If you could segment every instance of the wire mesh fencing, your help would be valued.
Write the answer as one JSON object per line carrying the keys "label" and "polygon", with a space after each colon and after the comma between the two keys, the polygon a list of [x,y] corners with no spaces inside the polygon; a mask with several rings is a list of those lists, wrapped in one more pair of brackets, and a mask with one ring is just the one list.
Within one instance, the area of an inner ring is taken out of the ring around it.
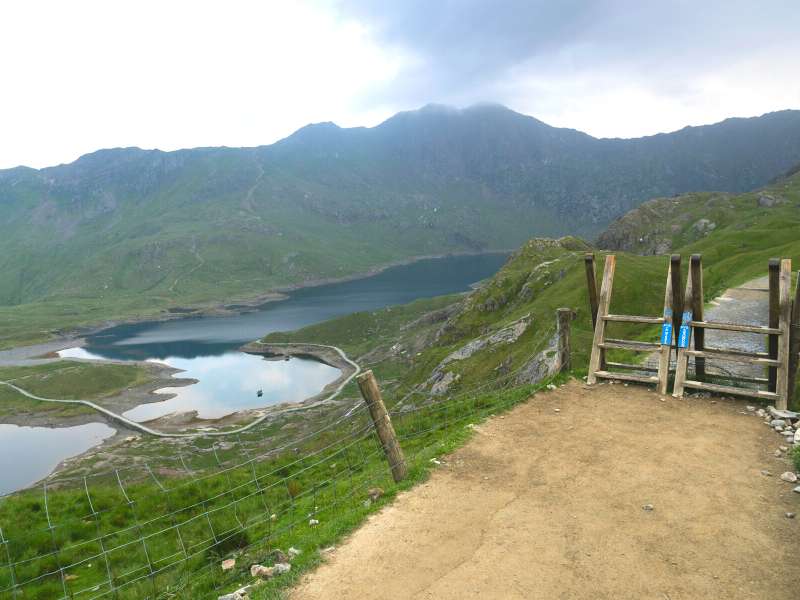
{"label": "wire mesh fencing", "polygon": [[[519,386],[524,367],[552,347],[554,328],[541,333],[533,351],[519,358],[519,366],[475,385],[441,395],[418,389],[388,398],[389,413],[410,465],[409,483],[395,484],[364,404],[350,407],[324,426],[263,452],[255,452],[240,440],[224,451],[218,441],[209,448],[213,466],[200,468],[176,446],[170,468],[140,460],[134,466],[91,474],[78,482],[49,480],[39,488],[0,499],[0,598],[99,599],[205,598],[234,589],[250,578],[249,565],[273,561],[277,549],[300,548],[308,557],[355,525],[370,511],[377,496],[390,497],[393,492],[415,480],[448,442],[467,435],[467,425],[526,399],[533,386]],[[235,567],[222,569],[223,560],[235,557]]]}

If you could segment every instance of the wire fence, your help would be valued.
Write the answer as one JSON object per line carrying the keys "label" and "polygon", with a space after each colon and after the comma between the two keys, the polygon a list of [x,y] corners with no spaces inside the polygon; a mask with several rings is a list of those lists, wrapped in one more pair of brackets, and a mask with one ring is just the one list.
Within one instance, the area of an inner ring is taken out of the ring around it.
{"label": "wire fence", "polygon": [[[309,557],[369,513],[377,489],[388,497],[397,489],[364,403],[344,408],[323,426],[255,454],[241,439],[225,452],[219,443],[211,446],[212,465],[198,468],[176,447],[171,469],[153,468],[148,461],[71,480],[44,482],[39,494],[32,490],[0,499],[0,598],[117,599],[202,598],[238,587],[249,577],[250,564],[275,562],[276,549],[301,548]],[[448,440],[465,435],[465,425],[526,399],[533,386],[520,387],[527,367],[553,349],[554,327],[539,333],[534,349],[515,359],[518,367],[452,393],[432,394],[420,387],[387,399],[390,415],[414,477],[426,468]],[[235,567],[223,571],[221,564],[225,558],[236,558]]]}

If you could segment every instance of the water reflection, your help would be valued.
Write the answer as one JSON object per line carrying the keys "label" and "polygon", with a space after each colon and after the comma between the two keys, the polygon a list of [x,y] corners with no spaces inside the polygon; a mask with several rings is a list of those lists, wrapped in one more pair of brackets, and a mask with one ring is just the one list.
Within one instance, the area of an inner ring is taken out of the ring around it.
{"label": "water reflection", "polygon": [[[192,386],[159,390],[177,393],[177,397],[168,401],[141,405],[125,414],[136,420],[148,420],[168,413],[198,410],[200,418],[216,418],[238,410],[285,402],[300,401],[319,392],[321,388],[339,376],[339,370],[309,360],[269,361],[235,351],[242,344],[276,331],[290,331],[344,314],[377,309],[418,299],[468,290],[472,284],[493,274],[506,261],[504,253],[431,259],[388,269],[368,278],[297,290],[285,300],[268,303],[248,314],[210,318],[188,318],[164,322],[152,322],[118,326],[88,337],[85,349],[71,349],[61,352],[61,357],[104,358],[123,360],[159,360],[185,371],[184,376],[197,379],[199,383]],[[263,389],[263,397],[256,396],[257,389]]]}
{"label": "water reflection", "polygon": [[368,278],[302,289],[292,292],[287,300],[268,303],[247,314],[222,317],[188,318],[164,322],[151,322],[117,326],[88,337],[86,347],[89,352],[108,358],[124,360],[142,360],[171,357],[189,358],[224,354],[247,342],[276,331],[290,331],[342,315],[405,303],[418,299],[465,291],[473,284],[495,273],[505,261],[506,254],[487,254],[474,256],[461,256],[424,260],[412,264],[394,267]]}
{"label": "water reflection", "polygon": [[[238,352],[230,352],[217,356],[206,356],[190,358],[170,357],[163,359],[148,358],[149,361],[160,362],[184,371],[176,376],[197,379],[198,383],[189,386],[160,388],[158,393],[175,393],[175,397],[165,401],[142,404],[123,414],[128,418],[142,422],[173,413],[197,411],[200,418],[212,419],[221,417],[243,409],[262,407],[287,402],[299,402],[316,394],[341,374],[339,369],[311,360],[294,358],[288,361],[268,361],[261,357]],[[81,348],[74,348],[61,352],[62,356],[90,359],[101,358]],[[257,396],[260,389],[263,396]]]}
{"label": "water reflection", "polygon": [[79,426],[53,429],[42,427],[34,427],[0,424],[0,495],[12,492],[45,477],[65,458],[78,455],[115,434],[115,429],[101,423],[90,423]]}

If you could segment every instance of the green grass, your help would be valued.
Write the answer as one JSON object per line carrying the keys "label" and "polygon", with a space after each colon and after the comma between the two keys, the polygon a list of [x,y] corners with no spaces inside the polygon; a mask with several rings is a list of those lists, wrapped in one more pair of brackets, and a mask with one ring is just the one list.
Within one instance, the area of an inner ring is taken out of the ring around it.
{"label": "green grass", "polygon": [[[45,398],[71,400],[98,400],[118,394],[125,389],[138,386],[147,382],[150,377],[147,368],[139,365],[95,364],[70,361],[59,361],[40,365],[25,367],[0,367],[0,380],[10,382],[30,393]],[[0,386],[0,421],[5,416],[27,413],[46,416],[56,419],[94,413],[93,409],[79,405],[72,405],[44,402],[29,398],[6,386]]]}
{"label": "green grass", "polygon": [[[522,401],[537,388],[519,384],[515,373],[546,347],[554,328],[555,308],[566,306],[578,311],[572,326],[573,363],[577,373],[586,366],[592,334],[585,284],[583,256],[588,247],[578,239],[568,238],[557,241],[533,240],[521,247],[493,279],[464,299],[448,297],[344,317],[295,332],[268,336],[268,341],[304,341],[339,345],[377,372],[389,407],[405,399],[420,410],[392,416],[411,466],[411,476],[400,487],[393,483],[375,438],[359,439],[355,432],[368,424],[362,414],[305,442],[293,442],[292,432],[310,422],[329,423],[334,413],[295,414],[242,435],[246,444],[263,440],[286,440],[287,450],[251,464],[219,472],[208,440],[196,440],[185,451],[194,480],[171,461],[182,447],[153,442],[130,451],[131,462],[151,461],[166,493],[139,467],[121,474],[129,504],[115,479],[93,478],[89,485],[94,517],[79,478],[50,493],[50,511],[59,556],[47,556],[54,544],[47,527],[41,490],[20,493],[0,503],[0,522],[14,562],[22,562],[13,572],[0,562],[0,590],[14,577],[23,581],[102,552],[94,537],[101,533],[120,598],[151,598],[153,586],[174,598],[207,598],[247,583],[249,563],[268,561],[270,549],[294,546],[304,550],[290,573],[266,584],[253,593],[255,599],[275,597],[300,574],[320,562],[319,551],[359,525],[365,516],[401,490],[423,479],[432,467],[428,459],[456,447],[470,435],[464,425]],[[778,184],[784,203],[770,209],[755,207],[755,194],[733,198],[731,212],[714,216],[719,226],[708,237],[681,239],[674,249],[685,256],[697,251],[704,254],[706,300],[728,287],[766,273],[766,262],[772,255],[799,259],[800,178]],[[628,314],[661,315],[668,257],[619,253],[611,311]],[[438,404],[423,406],[428,394],[415,393],[446,356],[478,337],[487,335],[528,314],[532,323],[516,342],[491,347],[446,367],[461,376]],[[51,598],[65,585],[73,592],[103,584],[107,565],[95,557],[67,570],[69,582],[48,574],[30,588],[24,597]],[[30,378],[40,391],[58,390],[57,379],[84,387],[82,393],[102,394],[106,381],[52,369]],[[657,341],[658,328],[613,322],[609,336]],[[243,460],[245,444],[220,452],[224,465]],[[377,505],[364,506],[367,488],[378,485],[387,492]],[[236,572],[224,575],[219,568],[220,558],[237,555]],[[446,321],[424,316],[446,309]],[[605,254],[598,252],[599,279]],[[175,565],[186,547],[189,558]],[[351,385],[343,397],[357,397]],[[309,518],[318,518],[319,526],[309,527]],[[686,199],[687,210],[701,210]],[[147,555],[140,540],[147,536]]]}
{"label": "green grass", "polygon": [[[167,598],[209,598],[248,582],[250,563],[268,563],[271,549],[295,546],[303,551],[290,574],[271,581],[258,589],[253,598],[272,598],[321,559],[318,550],[335,542],[398,492],[424,479],[432,467],[430,459],[452,450],[467,439],[472,431],[465,426],[523,401],[545,384],[461,396],[397,416],[393,420],[409,463],[410,477],[399,485],[392,482],[384,457],[363,412],[343,425],[319,434],[298,449],[249,465],[205,472],[198,478],[164,478],[166,491],[161,491],[142,473],[122,472],[124,494],[114,477],[90,481],[91,506],[82,486],[49,492],[47,510],[55,529],[50,533],[42,490],[21,493],[0,502],[0,521],[14,565],[13,573],[0,562],[0,590],[11,585],[12,576],[18,584],[52,572],[23,587],[26,598],[57,598],[66,584],[69,594],[91,589],[101,593],[110,568],[119,598],[152,598],[153,586]],[[219,564],[222,557],[237,556],[237,569],[232,573],[222,574]],[[376,503],[365,505],[368,488],[380,486],[386,494]],[[316,528],[309,525],[311,517],[321,522]],[[62,582],[58,565],[65,568]],[[60,551],[53,554],[54,542]]]}

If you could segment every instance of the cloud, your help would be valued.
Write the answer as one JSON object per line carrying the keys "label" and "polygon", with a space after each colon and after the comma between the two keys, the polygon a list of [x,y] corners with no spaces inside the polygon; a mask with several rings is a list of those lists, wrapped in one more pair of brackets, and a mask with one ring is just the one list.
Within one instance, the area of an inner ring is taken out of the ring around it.
{"label": "cloud", "polygon": [[639,135],[737,115],[750,115],[788,107],[800,107],[800,84],[796,75],[800,51],[800,7],[795,0],[775,0],[759,3],[727,0],[643,2],[628,0],[501,1],[455,0],[432,2],[410,0],[379,6],[365,0],[345,0],[337,5],[341,12],[367,25],[377,44],[414,57],[392,81],[363,102],[414,105],[430,101],[464,104],[485,100],[504,102],[553,124],[580,128],[599,135]]}
{"label": "cloud", "polygon": [[4,26],[0,42],[0,168],[24,164],[42,166],[63,162],[99,148],[134,145],[168,150],[196,146],[249,146],[270,143],[311,122],[332,120],[344,126],[374,125],[399,110],[412,109],[433,101],[464,106],[479,101],[497,101],[554,125],[574,127],[596,135],[633,136],[800,105],[800,4],[795,0],[661,0],[408,0],[377,2],[373,0],[226,0],[136,0],[64,2],[60,0],[0,2],[0,21]]}

